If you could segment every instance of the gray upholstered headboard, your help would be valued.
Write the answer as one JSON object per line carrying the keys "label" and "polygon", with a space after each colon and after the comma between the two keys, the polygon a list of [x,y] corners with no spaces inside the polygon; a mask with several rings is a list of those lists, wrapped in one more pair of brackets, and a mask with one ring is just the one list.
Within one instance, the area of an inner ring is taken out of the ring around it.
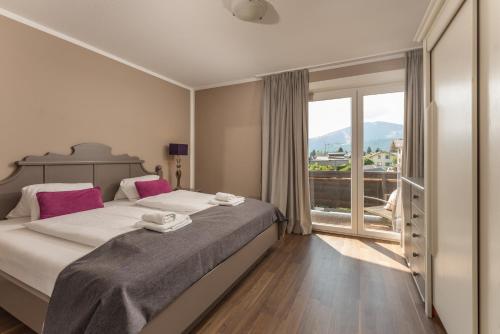
{"label": "gray upholstered headboard", "polygon": [[20,161],[16,162],[17,168],[13,175],[0,182],[0,219],[4,219],[7,214],[14,208],[21,196],[21,189],[27,185],[45,183],[71,183],[90,182],[101,188],[104,201],[112,200],[119,186],[120,181],[125,178],[154,174],[162,175],[161,167],[157,166],[154,173],[146,170],[143,165],[143,161],[138,158],[127,155],[112,155],[110,147],[102,144],[86,143],[73,146],[71,155],[64,155],[49,153],[43,156],[29,156]]}

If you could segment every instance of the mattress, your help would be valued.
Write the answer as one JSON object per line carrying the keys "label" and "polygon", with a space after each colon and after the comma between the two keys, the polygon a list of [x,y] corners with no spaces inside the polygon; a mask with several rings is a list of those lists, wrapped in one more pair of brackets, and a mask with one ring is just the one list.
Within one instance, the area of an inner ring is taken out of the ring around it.
{"label": "mattress", "polygon": [[[94,248],[81,244],[54,237],[29,230],[24,227],[24,223],[28,222],[30,218],[19,218],[0,221],[0,271],[5,273],[24,283],[47,296],[51,296],[56,280],[60,272],[69,264],[91,252]],[[127,200],[118,200],[105,203],[105,206],[130,206],[134,203]]]}

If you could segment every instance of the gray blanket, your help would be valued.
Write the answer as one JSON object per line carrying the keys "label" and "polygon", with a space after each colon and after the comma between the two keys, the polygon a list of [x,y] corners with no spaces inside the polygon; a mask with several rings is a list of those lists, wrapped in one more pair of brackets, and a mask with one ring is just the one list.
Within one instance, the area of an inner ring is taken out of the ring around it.
{"label": "gray blanket", "polygon": [[47,334],[76,333],[138,333],[151,319],[200,278],[241,248],[274,223],[286,221],[283,215],[271,205],[257,200],[247,199],[244,204],[234,207],[214,207],[192,215],[192,224],[174,232],[163,234],[142,229],[118,236],[65,268],[58,277],[49,305],[43,331]]}

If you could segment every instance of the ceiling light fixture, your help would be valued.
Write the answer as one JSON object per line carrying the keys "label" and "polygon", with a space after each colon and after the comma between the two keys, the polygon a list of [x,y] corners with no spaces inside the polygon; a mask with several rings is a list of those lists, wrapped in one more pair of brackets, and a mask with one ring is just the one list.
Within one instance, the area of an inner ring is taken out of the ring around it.
{"label": "ceiling light fixture", "polygon": [[262,20],[265,15],[268,8],[268,4],[266,0],[233,0],[231,3],[231,10],[234,16],[241,20],[251,22],[257,22]]}

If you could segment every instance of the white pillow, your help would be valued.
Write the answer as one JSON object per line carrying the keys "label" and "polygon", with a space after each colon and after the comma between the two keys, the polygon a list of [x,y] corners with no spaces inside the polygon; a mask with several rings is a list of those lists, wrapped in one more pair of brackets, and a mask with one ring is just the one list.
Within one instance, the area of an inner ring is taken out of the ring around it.
{"label": "white pillow", "polygon": [[31,216],[31,221],[39,219],[40,211],[36,195],[39,192],[51,192],[64,191],[88,189],[93,187],[93,183],[47,183],[45,184],[38,184],[22,187],[22,195],[20,200],[16,206],[7,216],[8,219],[14,218],[29,217]]}
{"label": "white pillow", "polygon": [[123,191],[122,190],[120,186],[118,190],[115,194],[114,199],[114,200],[118,200],[127,199],[127,197]]}
{"label": "white pillow", "polygon": [[148,175],[144,176],[124,179],[120,182],[120,188],[115,196],[115,200],[116,199],[122,195],[118,193],[121,191],[130,201],[134,201],[139,199],[139,195],[136,188],[135,183],[137,181],[147,181],[158,180],[160,176],[156,175]]}

